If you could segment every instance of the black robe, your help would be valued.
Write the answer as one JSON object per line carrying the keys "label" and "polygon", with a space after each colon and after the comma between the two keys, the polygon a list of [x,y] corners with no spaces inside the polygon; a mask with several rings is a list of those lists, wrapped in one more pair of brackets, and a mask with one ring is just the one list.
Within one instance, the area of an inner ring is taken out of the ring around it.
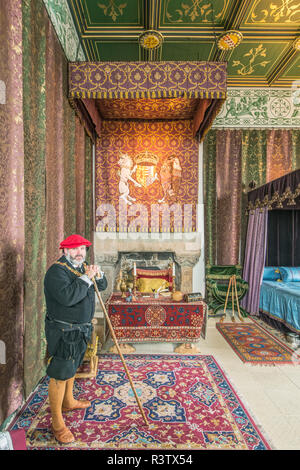
{"label": "black robe", "polygon": [[[91,321],[94,315],[95,307],[95,292],[94,285],[90,285],[79,277],[83,274],[80,270],[73,267],[63,255],[60,259],[49,268],[45,276],[44,283],[44,289],[47,312],[45,323],[45,330],[48,349],[50,359],[48,363],[47,372],[49,376],[58,380],[66,380],[74,376],[84,357],[86,350],[88,341],[91,339],[92,327]],[[103,278],[95,281],[99,290],[104,290],[107,286],[107,281],[104,275]]]}

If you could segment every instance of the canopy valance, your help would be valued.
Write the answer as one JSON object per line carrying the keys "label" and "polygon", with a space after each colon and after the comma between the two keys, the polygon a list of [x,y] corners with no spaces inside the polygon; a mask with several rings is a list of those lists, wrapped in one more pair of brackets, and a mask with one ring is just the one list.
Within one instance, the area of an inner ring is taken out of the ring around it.
{"label": "canopy valance", "polygon": [[225,62],[189,62],[175,61],[173,62],[77,62],[69,64],[69,97],[74,98],[92,98],[97,99],[114,98],[166,98],[177,97],[226,99],[226,81],[227,75]]}
{"label": "canopy valance", "polygon": [[95,132],[99,137],[100,123],[102,119],[147,119],[153,120],[162,119],[193,119],[193,136],[198,136],[201,142],[226,99],[227,64],[223,62],[78,62],[69,64],[69,99],[84,121],[83,104],[90,116],[88,124],[88,130],[90,134],[90,121],[93,122]]}
{"label": "canopy valance", "polygon": [[249,192],[248,195],[248,202],[247,211],[252,211],[257,208],[278,209],[300,209],[300,169],[299,169],[274,180]]}

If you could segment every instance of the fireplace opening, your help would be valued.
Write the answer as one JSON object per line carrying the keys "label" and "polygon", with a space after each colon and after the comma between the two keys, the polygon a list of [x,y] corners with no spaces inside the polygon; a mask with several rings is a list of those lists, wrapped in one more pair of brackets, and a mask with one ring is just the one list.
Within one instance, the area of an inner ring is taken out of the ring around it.
{"label": "fireplace opening", "polygon": [[181,286],[181,269],[179,265],[176,261],[174,252],[118,252],[118,258],[115,269],[115,279],[117,279],[119,275],[120,271],[129,273],[133,268],[135,262],[137,268],[154,269],[161,270],[168,269],[169,265],[175,262],[175,285],[177,290],[180,290]]}

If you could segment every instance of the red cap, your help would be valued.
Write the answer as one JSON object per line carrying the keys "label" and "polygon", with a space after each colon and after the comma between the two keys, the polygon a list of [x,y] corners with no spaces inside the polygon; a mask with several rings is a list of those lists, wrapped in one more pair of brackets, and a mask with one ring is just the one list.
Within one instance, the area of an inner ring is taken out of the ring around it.
{"label": "red cap", "polygon": [[60,249],[67,248],[75,248],[84,245],[88,247],[92,245],[92,243],[86,239],[79,235],[78,235],[75,234],[68,237],[60,243]]}

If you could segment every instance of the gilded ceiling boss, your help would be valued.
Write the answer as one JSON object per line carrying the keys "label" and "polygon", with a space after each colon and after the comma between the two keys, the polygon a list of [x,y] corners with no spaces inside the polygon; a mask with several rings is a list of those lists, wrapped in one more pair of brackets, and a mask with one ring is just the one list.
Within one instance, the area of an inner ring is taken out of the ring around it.
{"label": "gilded ceiling boss", "polygon": [[73,396],[73,385],[76,372],[83,360],[92,332],[92,325],[91,321],[94,315],[95,307],[95,294],[93,280],[95,276],[98,289],[103,291],[107,286],[107,281],[105,275],[98,266],[85,264],[86,253],[91,243],[79,235],[71,235],[61,242],[60,247],[63,251],[63,255],[47,271],[44,281],[44,289],[47,311],[45,322],[45,332],[50,358],[48,362],[47,373],[50,378],[48,391],[52,422],[52,430],[56,439],[61,443],[66,444],[74,441],[74,436],[66,426],[61,412],[76,409],[83,409],[89,407],[91,403],[86,400],[76,400]]}

